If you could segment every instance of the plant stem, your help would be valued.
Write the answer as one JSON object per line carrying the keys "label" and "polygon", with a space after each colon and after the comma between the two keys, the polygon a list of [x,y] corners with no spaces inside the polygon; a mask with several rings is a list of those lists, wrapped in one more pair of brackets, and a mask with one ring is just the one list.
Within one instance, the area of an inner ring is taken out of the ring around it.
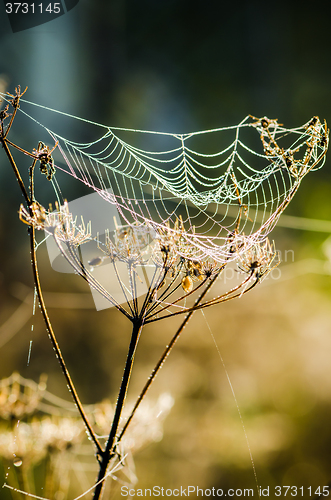
{"label": "plant stem", "polygon": [[[186,316],[164,351],[161,357],[154,368],[150,375],[137,400],[135,405],[118,438],[118,442],[121,440],[129,425],[140,404],[147,392],[155,378],[162,366],[186,325],[191,318],[195,310],[191,310]],[[202,292],[195,302],[194,306],[197,306],[211,288],[219,276],[218,272],[210,281],[206,287]]]}
{"label": "plant stem", "polygon": [[[101,454],[103,451],[89,422],[79,398],[67,368],[63,357],[50,321],[44,301],[40,283],[35,246],[35,229],[33,225],[29,225],[29,230],[30,244],[31,262],[33,273],[34,281],[42,314],[44,319],[49,336],[71,393],[78,410],[89,434],[97,449],[97,453]],[[13,169],[23,195],[31,212],[30,204],[34,201],[34,168],[37,160],[35,159],[30,169],[30,197],[20,174],[15,161],[8,147],[7,142],[8,140],[4,137],[0,137],[0,141],[5,149],[6,154]]]}
{"label": "plant stem", "polygon": [[108,465],[111,459],[114,454],[114,450],[117,443],[116,439],[119,423],[127,392],[131,374],[135,353],[143,325],[143,319],[140,316],[133,321],[133,326],[130,343],[125,366],[116,405],[113,421],[109,436],[105,450],[102,454],[102,459],[100,463],[100,468],[94,495],[93,500],[99,500],[101,494]]}
{"label": "plant stem", "polygon": [[98,454],[102,454],[103,450],[89,422],[77,393],[74,385],[66,365],[54,332],[50,321],[42,294],[36,257],[35,244],[35,230],[34,226],[30,226],[29,230],[30,236],[30,243],[31,261],[35,285],[41,310],[46,326],[47,331],[63,373],[67,382],[68,386],[78,410],[89,434],[97,449]]}
{"label": "plant stem", "polygon": [[11,153],[7,144],[7,142],[4,138],[0,136],[0,141],[2,144],[6,154],[12,167],[14,171],[15,176],[18,182],[23,195],[28,205],[31,203],[29,196],[22,179],[13,157]]}

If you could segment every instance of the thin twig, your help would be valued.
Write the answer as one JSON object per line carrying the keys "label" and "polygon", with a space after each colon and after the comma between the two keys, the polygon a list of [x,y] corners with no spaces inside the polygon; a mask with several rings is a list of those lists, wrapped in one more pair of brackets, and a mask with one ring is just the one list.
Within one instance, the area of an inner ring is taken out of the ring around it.
{"label": "thin twig", "polygon": [[134,316],[134,312],[132,308],[128,297],[127,296],[124,286],[124,285],[119,275],[115,260],[114,258],[112,262],[116,277],[122,292],[124,296],[124,298],[130,310],[132,316]]}
{"label": "thin twig", "polygon": [[[175,300],[171,302],[171,306],[173,306],[179,302],[186,299],[188,297],[193,294],[198,290],[205,285],[208,280],[208,277],[204,277],[206,278],[196,287],[189,292]],[[166,307],[161,307],[161,309],[159,309],[155,312],[158,314],[162,312],[168,308],[168,306],[164,306]],[[169,294],[170,296],[174,291],[178,289],[178,286]],[[148,316],[146,317],[150,317],[154,314],[152,313],[153,314],[148,314]],[[181,286],[181,285],[182,284],[178,285]]]}
{"label": "thin twig", "polygon": [[57,235],[56,236],[56,229],[54,232],[54,239],[61,253],[69,263],[83,279],[97,291],[115,307],[123,314],[132,321],[132,318],[129,314],[107,291],[91,274],[85,267],[75,253],[75,252],[69,242],[66,242],[70,257],[67,254],[64,250]]}
{"label": "thin twig", "polygon": [[181,311],[174,312],[167,315],[146,320],[145,324],[151,323],[157,321],[170,317],[176,316],[180,314],[183,314],[200,309],[206,308],[219,303],[222,303],[241,296],[251,289],[256,286],[256,284],[260,281],[259,277],[256,277],[255,280],[251,286],[237,294],[231,295],[236,291],[249,282],[253,275],[253,271],[241,284],[235,287],[228,292],[207,302],[200,304],[196,306],[194,305]]}

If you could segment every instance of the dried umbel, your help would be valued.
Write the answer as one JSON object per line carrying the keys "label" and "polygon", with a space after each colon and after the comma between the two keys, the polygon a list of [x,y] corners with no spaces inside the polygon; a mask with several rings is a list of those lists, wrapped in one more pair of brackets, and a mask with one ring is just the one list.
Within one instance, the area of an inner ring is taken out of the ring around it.
{"label": "dried umbel", "polygon": [[33,201],[30,206],[28,211],[21,203],[19,214],[20,220],[25,223],[33,226],[38,230],[43,230],[47,233],[52,235],[57,239],[76,247],[83,244],[91,239],[91,226],[89,222],[85,227],[84,219],[81,220],[81,224],[77,225],[77,221],[73,217],[69,210],[67,201],[65,201],[63,205],[59,206],[58,202],[55,203],[56,210],[54,212],[51,205],[49,205],[48,213],[45,208],[36,201]]}
{"label": "dried umbel", "polygon": [[152,249],[151,260],[158,268],[163,270],[162,280],[158,285],[157,289],[161,288],[167,283],[180,279],[182,288],[187,294],[193,291],[195,282],[202,282],[211,277],[215,274],[220,271],[221,267],[217,262],[203,255],[199,254],[189,240],[185,238],[184,226],[181,218],[176,220],[173,229],[168,222],[164,228],[158,228],[156,238]]}
{"label": "dried umbel", "polygon": [[277,251],[275,250],[274,243],[271,244],[268,239],[263,243],[256,243],[249,247],[246,241],[243,243],[244,247],[248,247],[241,253],[240,251],[238,265],[239,269],[244,273],[252,275],[260,280],[279,264],[279,261],[273,265],[277,255]]}
{"label": "dried umbel", "polygon": [[[80,420],[76,418],[62,417],[55,415],[58,409],[50,404],[46,405],[44,401],[52,401],[53,397],[46,389],[47,375],[42,375],[38,384],[32,380],[23,378],[19,373],[15,372],[9,377],[0,380],[0,455],[10,461],[20,460],[30,465],[39,462],[52,448],[52,453],[66,450],[81,442],[84,437],[84,429]],[[55,414],[46,415],[45,409]]]}
{"label": "dried umbel", "polygon": [[97,246],[103,252],[102,262],[107,258],[114,262],[118,261],[127,263],[129,265],[139,265],[147,263],[150,250],[150,244],[155,237],[155,233],[149,225],[138,224],[134,223],[131,225],[119,226],[115,218],[116,228],[111,235],[108,229],[105,232],[105,239],[103,243],[97,236]]}
{"label": "dried umbel", "polygon": [[293,177],[298,180],[308,173],[311,170],[315,168],[327,152],[329,132],[326,121],[322,123],[318,116],[314,116],[305,126],[306,130],[307,139],[291,148],[286,149],[281,147],[277,141],[277,134],[282,126],[276,119],[270,119],[266,117],[258,118],[251,116],[255,121],[254,125],[260,133],[260,136],[266,156],[273,162],[282,162],[283,168],[288,170]]}
{"label": "dried umbel", "polygon": [[34,417],[28,422],[21,421],[13,428],[2,428],[0,435],[0,455],[8,460],[12,460],[19,456],[24,463],[25,459],[29,464],[37,463],[49,453],[54,453],[68,450],[82,441],[84,437],[84,429],[80,420],[65,417],[51,416]]}
{"label": "dried umbel", "polygon": [[51,181],[53,176],[55,173],[54,161],[52,155],[53,151],[57,148],[58,142],[54,145],[55,146],[51,149],[42,142],[39,142],[38,149],[34,149],[32,152],[33,157],[40,162],[40,169],[41,173],[45,174],[48,181]]}
{"label": "dried umbel", "polygon": [[[185,259],[199,260],[199,258],[205,257],[202,253],[198,251],[196,247],[192,242],[191,238],[188,238],[188,234],[185,229],[182,217],[176,217],[173,225],[172,226],[168,220],[163,226],[156,227],[158,246],[159,251],[162,253],[162,259],[167,258],[168,265],[171,265],[172,261],[178,259],[179,256]],[[193,235],[194,233],[194,227],[193,229]]]}
{"label": "dried umbel", "polygon": [[23,204],[20,205],[19,216],[20,220],[25,223],[34,226],[38,230],[45,230],[46,227],[52,227],[49,219],[46,212],[46,209],[41,205],[35,201],[30,204],[30,212],[25,208]]}

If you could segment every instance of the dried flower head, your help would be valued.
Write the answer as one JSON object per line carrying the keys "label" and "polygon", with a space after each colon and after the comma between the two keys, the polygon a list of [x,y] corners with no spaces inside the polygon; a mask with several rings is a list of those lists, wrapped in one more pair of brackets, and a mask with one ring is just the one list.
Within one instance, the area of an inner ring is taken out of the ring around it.
{"label": "dried flower head", "polygon": [[46,391],[46,384],[47,376],[41,375],[39,383],[24,378],[15,371],[11,376],[0,381],[0,415],[1,419],[0,446],[0,455],[7,460],[12,461],[16,467],[28,467],[39,462],[49,453],[62,452],[81,442],[84,437],[84,430],[82,422],[74,418],[60,417],[52,414],[47,416],[43,414],[45,410],[52,413],[52,405],[44,405],[44,400],[52,399],[52,395]]}
{"label": "dried flower head", "polygon": [[132,225],[118,226],[115,220],[116,228],[111,237],[109,229],[105,231],[105,241],[103,245],[99,240],[98,243],[98,248],[106,255],[101,259],[109,258],[113,261],[120,261],[125,262],[130,265],[140,265],[146,263],[146,259],[148,260],[150,252],[149,246],[154,237],[154,232],[152,228],[147,225],[133,223]]}
{"label": "dried flower head", "polygon": [[275,267],[280,263],[278,262],[272,268],[272,264],[277,254],[273,243],[271,243],[267,238],[264,243],[258,242],[252,245],[249,244],[249,240],[243,241],[244,248],[238,254],[239,261],[238,266],[241,271],[245,273],[250,274],[256,278],[261,279]]}
{"label": "dried flower head", "polygon": [[86,242],[91,240],[91,225],[89,222],[86,227],[83,218],[81,224],[77,225],[76,220],[69,211],[69,207],[66,200],[61,207],[56,201],[55,205],[56,209],[54,212],[50,204],[48,213],[45,208],[37,202],[35,200],[30,206],[30,213],[21,203],[19,214],[20,220],[25,223],[33,226],[39,230],[43,230],[50,234],[54,235],[58,239],[76,247]]}
{"label": "dried flower head", "polygon": [[52,150],[46,145],[42,142],[39,142],[38,149],[33,149],[32,154],[40,163],[40,169],[41,173],[45,174],[47,180],[51,181],[53,176],[55,173],[54,161],[52,155],[53,152],[59,143],[57,141]]}
{"label": "dried flower head", "polygon": [[51,416],[44,416],[40,418],[35,417],[29,422],[20,421],[18,425],[13,428],[6,428],[0,434],[0,455],[8,460],[20,458],[24,464],[25,459],[29,464],[38,462],[42,459],[52,450],[52,453],[66,450],[79,443],[84,439],[84,431],[82,423],[76,419]]}
{"label": "dried flower head", "polygon": [[[299,180],[317,165],[325,155],[328,148],[329,131],[325,120],[321,122],[318,116],[314,116],[308,123],[305,128],[308,136],[308,140],[304,141],[295,149],[285,149],[279,146],[276,140],[276,136],[277,128],[282,126],[275,120],[271,120],[265,117],[259,119],[250,115],[256,122],[252,124],[254,125],[260,133],[260,136],[266,156],[273,162],[280,162],[283,168],[288,170],[292,177]],[[302,150],[304,154],[294,156]]]}
{"label": "dried flower head", "polygon": [[19,106],[19,102],[20,98],[24,95],[28,88],[27,86],[23,92],[21,91],[21,87],[19,84],[16,88],[15,86],[15,93],[13,94],[9,94],[11,93],[7,92],[7,96],[11,97],[12,99],[9,101],[14,108],[18,108]]}

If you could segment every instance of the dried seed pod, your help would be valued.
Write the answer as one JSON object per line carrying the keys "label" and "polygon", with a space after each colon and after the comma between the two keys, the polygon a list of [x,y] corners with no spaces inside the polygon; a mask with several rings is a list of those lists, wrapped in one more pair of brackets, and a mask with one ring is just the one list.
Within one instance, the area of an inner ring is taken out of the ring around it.
{"label": "dried seed pod", "polygon": [[183,290],[187,293],[191,292],[193,289],[193,282],[192,278],[188,275],[183,278],[181,283]]}
{"label": "dried seed pod", "polygon": [[197,279],[201,281],[204,279],[203,274],[202,276],[201,270],[195,267],[194,267],[192,271],[192,276]]}

